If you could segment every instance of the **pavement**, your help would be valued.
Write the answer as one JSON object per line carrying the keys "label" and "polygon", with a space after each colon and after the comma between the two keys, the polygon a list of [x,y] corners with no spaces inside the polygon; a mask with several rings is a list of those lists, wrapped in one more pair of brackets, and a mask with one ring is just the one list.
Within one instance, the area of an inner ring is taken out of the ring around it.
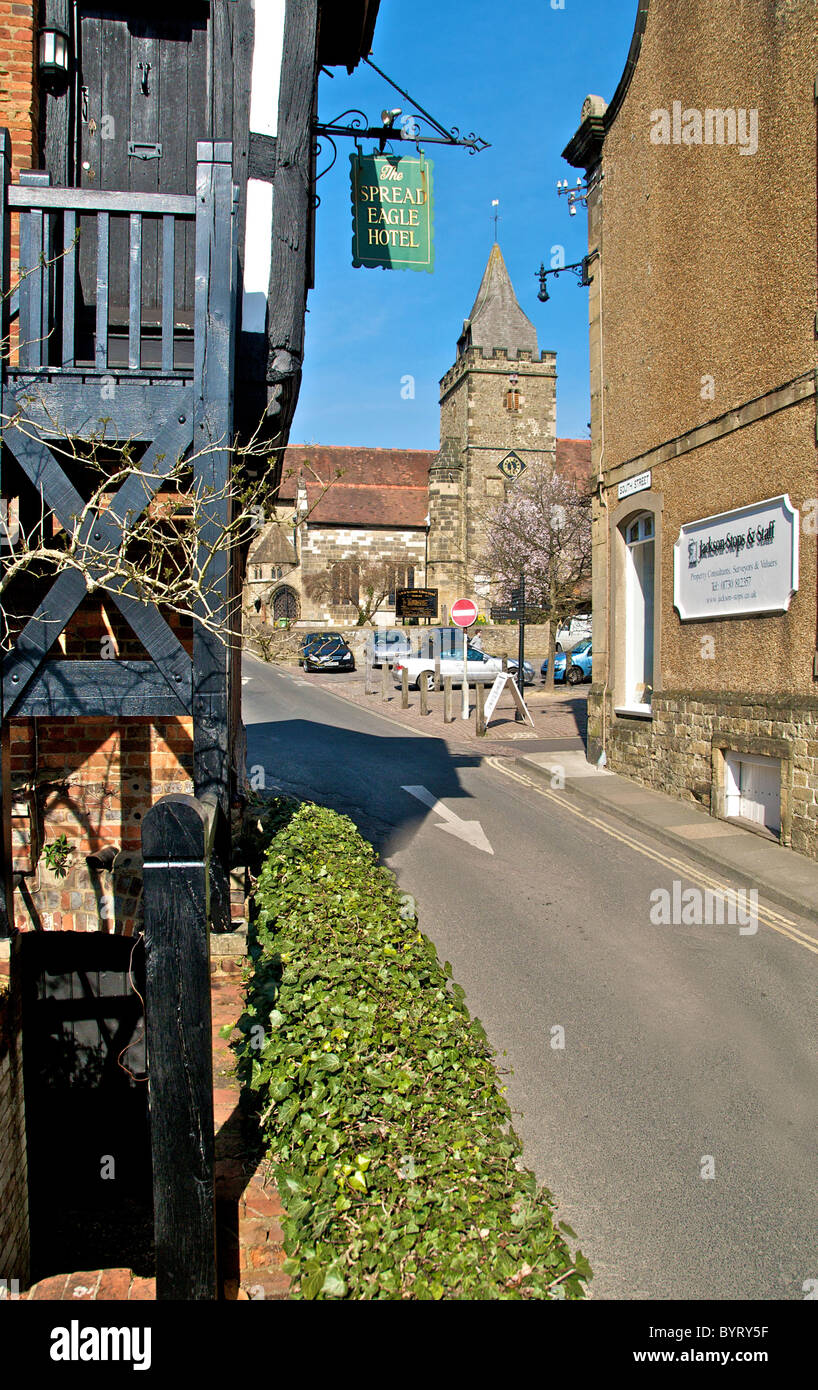
{"label": "pavement", "polygon": [[559,686],[549,693],[539,684],[525,687],[525,700],[534,724],[533,729],[516,721],[512,697],[504,693],[490,722],[486,737],[477,740],[475,730],[476,699],[474,689],[470,689],[470,720],[462,720],[461,688],[453,689],[453,722],[443,723],[444,704],[442,691],[428,693],[427,714],[421,713],[420,692],[410,689],[408,708],[402,708],[401,692],[390,676],[384,690],[379,669],[375,673],[375,691],[366,694],[364,672],[346,673],[302,673],[296,667],[271,666],[301,686],[320,689],[420,733],[442,739],[449,748],[477,750],[481,756],[516,757],[522,745],[531,753],[565,748],[584,750],[587,721],[587,688]]}
{"label": "pavement", "polygon": [[[564,795],[582,805],[614,818],[617,824],[626,825],[708,866],[748,889],[756,889],[783,909],[812,918],[818,914],[818,863],[799,854],[750,829],[712,816],[704,808],[646,787],[588,763],[582,751],[547,752],[531,751],[515,760],[523,771],[551,787],[564,787]],[[818,955],[818,939],[814,948]]]}

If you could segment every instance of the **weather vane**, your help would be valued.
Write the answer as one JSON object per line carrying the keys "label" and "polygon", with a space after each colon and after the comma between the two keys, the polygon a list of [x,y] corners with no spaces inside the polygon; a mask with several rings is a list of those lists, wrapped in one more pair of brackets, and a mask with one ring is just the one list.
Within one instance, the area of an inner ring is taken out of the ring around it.
{"label": "weather vane", "polygon": [[494,241],[497,242],[498,238],[498,229],[499,213],[497,210],[499,206],[499,199],[493,199],[491,205],[493,209],[495,209],[493,216],[494,226]]}

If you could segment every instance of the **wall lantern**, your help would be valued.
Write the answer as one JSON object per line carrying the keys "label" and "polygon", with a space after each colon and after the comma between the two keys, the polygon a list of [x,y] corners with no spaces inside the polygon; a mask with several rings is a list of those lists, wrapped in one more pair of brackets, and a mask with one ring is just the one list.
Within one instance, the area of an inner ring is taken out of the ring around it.
{"label": "wall lantern", "polygon": [[38,66],[40,77],[47,80],[66,79],[69,71],[69,36],[64,30],[55,25],[42,27],[39,34],[39,47]]}

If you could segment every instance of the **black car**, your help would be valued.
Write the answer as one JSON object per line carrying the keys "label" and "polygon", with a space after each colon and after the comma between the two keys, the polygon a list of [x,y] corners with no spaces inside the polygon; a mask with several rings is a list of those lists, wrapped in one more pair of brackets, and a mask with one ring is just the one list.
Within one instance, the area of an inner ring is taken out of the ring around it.
{"label": "black car", "polygon": [[354,654],[339,633],[309,633],[302,639],[299,663],[306,672],[332,670],[355,671]]}

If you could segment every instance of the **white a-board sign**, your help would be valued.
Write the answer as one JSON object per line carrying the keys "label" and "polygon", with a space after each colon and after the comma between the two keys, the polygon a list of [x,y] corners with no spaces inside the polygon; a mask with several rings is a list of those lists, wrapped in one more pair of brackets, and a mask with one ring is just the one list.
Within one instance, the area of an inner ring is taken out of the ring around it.
{"label": "white a-board sign", "polygon": [[674,602],[681,619],[724,618],[786,611],[799,584],[799,514],[785,494],[738,509],[683,525],[674,548]]}
{"label": "white a-board sign", "polygon": [[516,708],[523,716],[527,723],[534,727],[534,723],[529,711],[512,675],[506,671],[498,674],[486,698],[484,713],[485,724],[488,724],[495,710],[503,691],[508,688],[512,695]]}

